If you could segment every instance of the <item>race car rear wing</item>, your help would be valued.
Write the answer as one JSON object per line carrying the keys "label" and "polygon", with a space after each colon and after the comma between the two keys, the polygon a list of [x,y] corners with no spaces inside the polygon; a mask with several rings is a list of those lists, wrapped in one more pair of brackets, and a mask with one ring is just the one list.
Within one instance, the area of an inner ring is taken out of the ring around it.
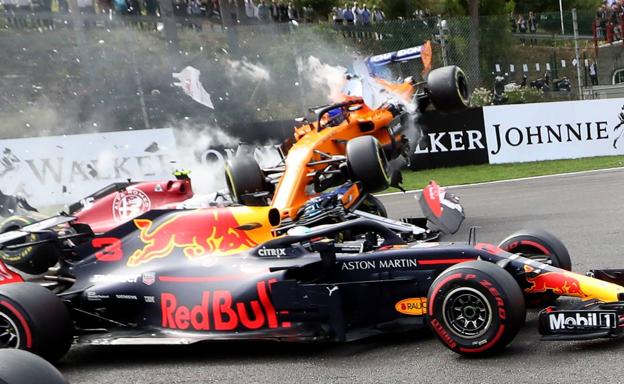
{"label": "race car rear wing", "polygon": [[374,68],[392,63],[398,63],[405,62],[421,58],[426,72],[431,69],[432,61],[432,50],[430,41],[426,41],[423,45],[417,46],[395,51],[369,57],[366,62],[370,72],[374,72]]}

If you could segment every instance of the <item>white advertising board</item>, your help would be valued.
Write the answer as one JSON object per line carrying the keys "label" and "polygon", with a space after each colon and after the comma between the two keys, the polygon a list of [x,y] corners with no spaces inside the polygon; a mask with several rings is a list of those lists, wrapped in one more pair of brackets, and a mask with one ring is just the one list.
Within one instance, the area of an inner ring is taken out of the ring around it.
{"label": "white advertising board", "polygon": [[107,185],[116,181],[123,181],[129,178],[137,180],[169,177],[171,169],[168,161],[176,156],[176,144],[173,129],[162,129],[41,137],[20,139],[0,140],[0,189],[4,194],[22,195],[34,206],[40,206],[73,203]]}
{"label": "white advertising board", "polygon": [[489,160],[491,164],[600,156],[624,154],[624,99],[614,99],[559,102],[492,106],[483,108],[485,128]]}

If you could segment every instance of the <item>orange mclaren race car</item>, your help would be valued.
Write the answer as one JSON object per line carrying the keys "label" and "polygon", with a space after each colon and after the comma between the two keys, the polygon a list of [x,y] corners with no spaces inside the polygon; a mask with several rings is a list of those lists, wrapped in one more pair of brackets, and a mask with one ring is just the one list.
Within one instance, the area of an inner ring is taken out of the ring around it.
{"label": "orange mclaren race car", "polygon": [[431,104],[440,111],[453,111],[466,107],[469,93],[466,78],[462,70],[454,65],[431,70],[426,81],[417,82],[410,78],[394,83],[374,76],[374,68],[389,63],[430,57],[430,46],[426,44],[422,46],[372,57],[354,64],[354,74],[348,74],[342,102],[311,109],[307,117],[300,119],[300,124],[294,131],[295,142],[283,157],[281,165],[263,170],[252,156],[239,156],[228,162],[225,173],[229,191],[235,201],[247,205],[269,205],[278,209],[285,220],[296,220],[309,200],[325,190],[353,181],[348,191],[340,197],[346,209],[365,205],[370,213],[383,213],[383,207],[369,194],[386,189],[389,185],[399,186],[401,179],[399,170],[409,156],[410,145],[416,145],[422,135],[414,119]]}

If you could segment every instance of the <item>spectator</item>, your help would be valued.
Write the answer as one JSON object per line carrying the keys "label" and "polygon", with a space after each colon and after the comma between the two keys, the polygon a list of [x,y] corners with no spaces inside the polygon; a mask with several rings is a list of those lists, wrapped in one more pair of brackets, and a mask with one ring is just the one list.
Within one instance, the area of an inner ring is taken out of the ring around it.
{"label": "spectator", "polygon": [[296,21],[298,18],[298,13],[292,2],[290,2],[289,1],[287,10],[288,18],[289,21]]}
{"label": "spectator", "polygon": [[17,18],[18,28],[27,28],[27,16],[29,12],[30,14],[31,8],[31,0],[16,0],[16,12]]}
{"label": "spectator", "polygon": [[344,10],[339,6],[333,8],[333,20],[335,25],[342,25],[343,23],[344,18],[343,15]]}
{"label": "spectator", "polygon": [[353,5],[352,9],[351,9],[354,16],[354,24],[360,24],[361,22],[361,13],[362,11],[357,2],[354,2]]}
{"label": "spectator", "polygon": [[85,28],[95,27],[95,20],[92,18],[95,14],[94,0],[77,0],[77,4],[80,14],[85,18],[83,24]]}
{"label": "spectator", "polygon": [[15,16],[16,4],[17,0],[1,0],[0,4],[2,4],[7,15],[7,20],[10,27],[14,28],[18,28],[17,20],[16,20]]}
{"label": "spectator", "polygon": [[271,13],[270,15],[270,10],[265,1],[263,0],[262,0],[260,4],[258,5],[257,10],[257,17],[260,21],[264,22],[268,22],[270,19]]}
{"label": "spectator", "polygon": [[351,25],[351,26],[354,25],[355,17],[352,10],[348,5],[349,4],[345,4],[345,7],[343,13],[343,18],[348,26]]}
{"label": "spectator", "polygon": [[511,27],[511,31],[512,33],[516,33],[517,31],[517,25],[515,16],[512,11],[510,14],[510,19],[509,19]]}
{"label": "spectator", "polygon": [[375,23],[382,23],[385,19],[385,15],[384,13],[379,7],[375,6],[373,9],[372,17],[372,21]]}
{"label": "spectator", "polygon": [[286,4],[282,2],[279,2],[278,6],[279,16],[279,21],[282,22],[288,22],[288,8]]}
{"label": "spectator", "polygon": [[252,0],[245,0],[245,13],[247,18],[250,19],[257,19],[258,17],[258,8],[254,3]]}
{"label": "spectator", "polygon": [[[113,0],[114,9],[118,15],[126,15],[128,12],[128,6],[125,0]],[[174,14],[176,10],[177,10],[181,11],[182,7],[186,5],[182,4],[184,3],[176,2],[174,6]]]}
{"label": "spectator", "polygon": [[371,24],[371,13],[366,4],[364,4],[362,8],[361,15],[361,20],[363,25],[366,26],[370,26]]}
{"label": "spectator", "polygon": [[[126,0],[127,6],[127,14],[133,16],[140,16],[141,14],[141,10],[139,0]],[[197,7],[199,10],[199,0],[195,0],[197,1]],[[192,0],[189,0],[189,2],[194,0]]]}
{"label": "spectator", "polygon": [[[112,11],[113,7],[113,1],[111,0],[97,0],[97,5],[100,13],[107,14],[108,14]],[[59,3],[59,9],[60,7],[60,1]]]}
{"label": "spectator", "polygon": [[589,71],[590,76],[591,80],[592,86],[597,85],[599,85],[598,81],[597,66],[595,62],[596,61],[590,60]]}
{"label": "spectator", "polygon": [[[198,23],[196,18],[201,16],[201,5],[200,0],[188,0],[187,9],[187,14],[191,19],[190,26],[192,29],[199,30],[203,29],[201,23]],[[137,1],[135,0],[127,0],[130,1]],[[130,5],[129,8],[130,11]]]}
{"label": "spectator", "polygon": [[311,5],[309,3],[308,5],[304,5],[303,9],[303,13],[304,21],[308,23],[311,23],[313,20],[314,11]]}
{"label": "spectator", "polygon": [[[517,21],[518,29],[521,34],[526,34],[527,32],[527,26],[526,21],[522,15],[519,15]],[[525,37],[523,35],[520,39],[520,40],[523,46],[525,45],[526,41]]]}
{"label": "spectator", "polygon": [[[535,15],[530,10],[528,20],[528,24],[529,32],[533,35],[537,33],[537,19]],[[530,40],[531,46],[537,44],[537,40],[533,37],[532,36]]]}
{"label": "spectator", "polygon": [[148,16],[157,16],[160,12],[158,0],[144,0],[144,5],[147,17]]}
{"label": "spectator", "polygon": [[69,5],[68,0],[59,0],[57,1],[58,7],[58,12],[61,13],[68,13],[69,11]]}
{"label": "spectator", "polygon": [[277,22],[279,22],[279,7],[276,1],[277,0],[272,0],[272,2],[270,8],[270,14],[272,21]]}

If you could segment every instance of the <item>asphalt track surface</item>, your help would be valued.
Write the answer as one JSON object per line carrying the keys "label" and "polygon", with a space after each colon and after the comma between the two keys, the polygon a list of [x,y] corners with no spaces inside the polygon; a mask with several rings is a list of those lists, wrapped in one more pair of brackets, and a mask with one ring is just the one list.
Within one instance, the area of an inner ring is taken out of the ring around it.
{"label": "asphalt track surface", "polygon": [[[161,383],[561,383],[623,383],[624,340],[602,340],[586,342],[541,342],[537,333],[536,314],[530,311],[525,327],[502,355],[486,359],[469,359],[449,352],[429,331],[389,336],[347,344],[315,345],[297,345],[282,343],[211,343],[191,346],[103,347],[81,346],[75,348],[57,365],[72,383],[114,383],[118,384]],[[624,267],[624,169],[452,188],[453,192],[460,196],[467,214],[462,230],[449,239],[466,240],[470,226],[479,226],[478,240],[497,243],[512,232],[527,227],[540,227],[548,229],[562,239],[572,254],[574,270],[583,272],[592,267]],[[420,213],[412,194],[386,196],[382,198],[392,217]]]}

